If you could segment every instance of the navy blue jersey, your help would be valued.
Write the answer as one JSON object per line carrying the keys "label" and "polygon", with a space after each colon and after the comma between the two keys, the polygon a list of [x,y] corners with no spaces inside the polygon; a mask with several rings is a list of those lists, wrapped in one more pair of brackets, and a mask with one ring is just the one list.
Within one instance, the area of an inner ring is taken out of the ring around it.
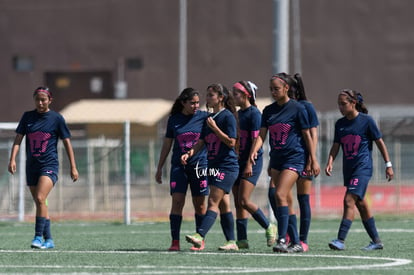
{"label": "navy blue jersey", "polygon": [[[304,100],[297,101],[304,106],[306,110],[308,115],[309,127],[310,128],[315,128],[319,126],[319,123],[316,111],[313,105],[313,104],[308,101]],[[307,149],[305,144],[304,143],[304,148],[307,155],[308,155],[308,149]]]}
{"label": "navy blue jersey", "polygon": [[298,156],[305,153],[304,143],[301,130],[310,128],[308,119],[308,115],[304,106],[296,101],[294,100],[289,100],[288,102],[281,106],[275,102],[265,107],[263,111],[262,118],[261,127],[268,129],[269,135],[270,154],[271,158],[275,158],[282,159],[289,156],[294,155]]}
{"label": "navy blue jersey", "polygon": [[335,125],[335,131],[334,142],[341,145],[343,152],[343,172],[344,178],[348,178],[353,175],[368,176],[372,176],[372,142],[381,138],[381,134],[374,120],[368,115],[360,112],[355,119],[350,120],[345,117],[338,120]]}
{"label": "navy blue jersey", "polygon": [[[206,125],[203,130],[201,138],[203,139],[205,143],[207,148],[208,160],[208,168],[226,168],[231,169],[235,167],[238,169],[238,158],[234,148],[230,148],[225,144],[223,144],[217,135]],[[223,109],[214,119],[219,129],[231,138],[237,138],[237,123],[235,118],[233,114],[227,109]]]}
{"label": "navy blue jersey", "polygon": [[[238,110],[239,130],[239,163],[245,163],[249,158],[250,152],[252,145],[253,139],[258,137],[259,132],[261,124],[261,114],[259,110],[254,106],[250,106],[250,107],[244,110]],[[261,157],[263,151],[261,147],[258,153],[258,157]]]}
{"label": "navy blue jersey", "polygon": [[304,106],[308,114],[309,126],[309,128],[314,128],[320,125],[319,124],[319,123],[316,111],[312,103],[308,101],[304,100],[297,101],[300,103]]}
{"label": "navy blue jersey", "polygon": [[[171,163],[175,165],[181,165],[181,156],[187,152],[197,143],[199,139],[208,114],[207,112],[198,110],[194,115],[185,115],[181,113],[178,113],[169,117],[165,136],[168,138],[174,139],[173,152],[171,160]],[[188,160],[188,165],[195,165],[197,162],[201,164],[206,164],[206,150],[204,146],[203,148]]]}
{"label": "navy blue jersey", "polygon": [[39,113],[35,110],[24,113],[15,132],[22,135],[26,135],[26,145],[27,169],[36,169],[46,167],[58,168],[58,158],[57,149],[58,139],[70,138],[70,132],[63,117],[58,113],[51,110],[45,113]]}

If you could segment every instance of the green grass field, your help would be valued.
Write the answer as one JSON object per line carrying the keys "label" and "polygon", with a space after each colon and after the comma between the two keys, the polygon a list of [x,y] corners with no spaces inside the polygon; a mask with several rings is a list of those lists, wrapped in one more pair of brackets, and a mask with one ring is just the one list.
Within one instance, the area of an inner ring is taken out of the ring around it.
{"label": "green grass field", "polygon": [[87,274],[91,273],[134,274],[272,274],[276,273],[297,274],[304,272],[308,274],[391,274],[414,274],[414,250],[411,243],[414,238],[413,218],[377,218],[377,225],[385,246],[385,250],[368,252],[359,250],[370,241],[359,219],[355,221],[348,236],[346,251],[331,251],[326,244],[336,236],[339,220],[313,220],[309,239],[310,251],[302,254],[277,254],[272,252],[272,248],[266,246],[264,232],[253,220],[249,220],[249,237],[250,249],[233,252],[219,252],[216,247],[223,244],[224,239],[218,220],[207,236],[205,251],[193,252],[189,250],[190,244],[185,242],[185,234],[193,233],[194,225],[192,221],[183,222],[181,237],[181,252],[166,252],[170,244],[169,224],[165,222],[136,222],[128,226],[118,223],[57,222],[52,224],[52,230],[57,248],[48,251],[31,249],[30,244],[33,234],[33,223],[0,222],[1,241],[0,248],[0,274],[20,273],[78,273]]}

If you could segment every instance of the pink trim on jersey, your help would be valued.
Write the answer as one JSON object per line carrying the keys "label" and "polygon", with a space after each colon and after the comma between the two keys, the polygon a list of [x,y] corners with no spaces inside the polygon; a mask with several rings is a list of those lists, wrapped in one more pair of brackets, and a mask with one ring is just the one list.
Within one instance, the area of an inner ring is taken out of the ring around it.
{"label": "pink trim on jersey", "polygon": [[246,89],[241,83],[238,82],[234,84],[233,87],[234,88],[239,90],[246,94],[250,99],[251,95],[250,94]]}
{"label": "pink trim on jersey", "polygon": [[253,139],[258,137],[259,135],[259,130],[254,130],[256,131],[251,131],[251,136]]}

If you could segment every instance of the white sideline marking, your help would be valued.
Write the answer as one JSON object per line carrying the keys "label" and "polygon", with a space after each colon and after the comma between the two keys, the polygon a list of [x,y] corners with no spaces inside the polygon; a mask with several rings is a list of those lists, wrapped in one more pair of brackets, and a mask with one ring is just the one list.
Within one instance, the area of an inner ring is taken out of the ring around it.
{"label": "white sideline marking", "polygon": [[[124,233],[135,234],[168,234],[171,232],[167,229],[165,230],[155,230],[151,231],[135,230],[129,230]],[[414,233],[414,229],[403,229],[396,228],[392,229],[378,229],[378,233]],[[327,230],[329,229],[311,229],[309,234],[318,234],[333,233],[337,233],[337,229]],[[118,231],[114,232],[108,231],[101,232],[80,232],[76,234],[83,235],[108,235],[112,234],[119,233]],[[19,233],[11,232],[2,232],[2,236],[28,235],[26,232],[17,232]],[[252,230],[247,233],[251,234],[262,234],[266,231],[262,229]],[[365,229],[352,229],[348,232],[353,233],[366,233]],[[208,234],[222,234],[222,231],[218,230],[210,230]],[[181,233],[185,234],[189,234],[194,233],[194,231],[188,230],[181,230]]]}
{"label": "white sideline marking", "polygon": [[[26,268],[47,269],[51,268],[58,269],[78,268],[91,269],[123,269],[126,273],[128,268],[136,272],[138,269],[140,274],[201,274],[215,274],[218,270],[222,273],[234,274],[241,273],[278,272],[301,271],[330,270],[364,270],[376,268],[382,269],[410,264],[412,260],[406,259],[383,257],[359,256],[335,255],[313,255],[297,254],[293,255],[269,253],[227,253],[203,252],[199,255],[219,255],[243,257],[244,256],[292,257],[325,258],[340,258],[388,261],[384,263],[369,264],[357,265],[329,266],[301,267],[274,267],[270,268],[266,267],[230,267],[202,266],[200,271],[200,266],[171,266],[149,265],[112,266],[104,266],[84,265],[80,266],[70,265],[66,266],[62,265],[0,265],[0,268]],[[134,251],[64,251],[50,250],[45,253],[89,254],[166,254],[171,255],[174,253],[168,252]],[[0,254],[5,253],[37,253],[32,250],[0,250]],[[182,254],[196,255],[195,253],[189,252],[178,252]]]}

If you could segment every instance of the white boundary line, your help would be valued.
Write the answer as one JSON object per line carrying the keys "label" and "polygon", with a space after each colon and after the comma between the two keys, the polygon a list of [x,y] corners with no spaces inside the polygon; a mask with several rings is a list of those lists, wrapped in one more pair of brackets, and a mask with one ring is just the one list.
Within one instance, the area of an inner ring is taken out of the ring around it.
{"label": "white boundary line", "polygon": [[[266,267],[228,267],[206,266],[201,266],[202,270],[200,270],[200,266],[177,266],[143,265],[119,266],[98,266],[90,265],[74,266],[70,265],[66,266],[62,265],[0,265],[0,268],[38,268],[68,269],[72,268],[93,269],[121,269],[127,272],[126,269],[130,269],[136,273],[139,269],[139,274],[214,274],[218,272],[230,274],[245,273],[259,273],[302,271],[333,270],[358,270],[381,269],[405,265],[412,263],[412,260],[406,259],[383,257],[359,256],[335,255],[325,255],[321,254],[315,255],[297,254],[293,255],[269,253],[225,253],[205,252],[201,253],[183,252],[179,252],[180,254],[197,255],[213,255],[234,256],[241,257],[245,256],[290,257],[325,258],[330,258],[387,261],[386,263],[378,263],[374,264],[331,266],[299,267],[274,267],[270,268]],[[64,251],[50,250],[45,253],[89,254],[165,254],[172,255],[175,253],[167,252],[135,251]],[[37,253],[32,250],[0,250],[0,254],[5,253]],[[147,271],[141,270],[146,268]]]}
{"label": "white boundary line", "polygon": [[[136,230],[129,230],[124,233],[133,234],[168,234],[171,232],[167,230],[154,230],[150,231]],[[381,233],[414,233],[414,229],[400,229],[394,228],[396,229],[379,229],[378,232]],[[116,232],[106,231],[98,232],[79,232],[78,235],[97,235],[101,234],[104,235],[116,233],[120,233],[118,231]],[[337,233],[337,229],[333,230],[316,229],[314,230],[310,230],[309,234],[318,234],[333,233]],[[27,232],[2,232],[2,236],[27,235]],[[265,230],[260,229],[258,230],[252,230],[247,233],[251,234],[264,234]],[[353,233],[366,233],[365,229],[352,229],[348,232]],[[218,230],[210,230],[208,234],[222,234],[222,231]],[[194,233],[194,231],[186,230],[181,230],[181,234],[187,234]]]}

